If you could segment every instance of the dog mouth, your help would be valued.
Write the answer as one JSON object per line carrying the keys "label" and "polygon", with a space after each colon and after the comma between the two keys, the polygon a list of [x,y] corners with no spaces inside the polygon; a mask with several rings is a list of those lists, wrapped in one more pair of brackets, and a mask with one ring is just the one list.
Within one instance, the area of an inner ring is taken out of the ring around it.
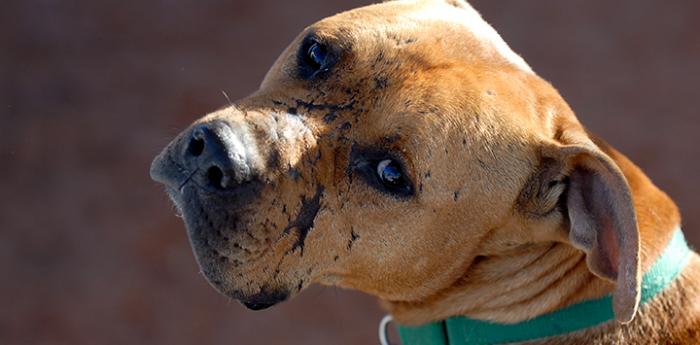
{"label": "dog mouth", "polygon": [[[178,213],[183,219],[187,229],[187,233],[194,256],[201,271],[211,286],[220,293],[230,298],[238,301],[247,308],[251,310],[261,310],[269,308],[288,299],[291,294],[288,290],[280,288],[271,288],[263,285],[256,294],[245,293],[235,287],[235,282],[230,281],[230,271],[242,264],[242,260],[231,259],[223,253],[230,251],[228,247],[228,237],[218,235],[217,226],[207,214],[205,207],[196,187],[186,183],[178,191],[174,188],[167,188],[167,192],[173,202]],[[241,273],[236,280],[245,280],[245,275]],[[236,227],[235,221],[225,226]],[[235,220],[235,216],[230,218]]]}
{"label": "dog mouth", "polygon": [[[173,203],[177,213],[184,223],[191,248],[200,269],[209,282],[218,289],[223,285],[223,278],[228,266],[238,266],[242,261],[230,259],[232,251],[229,245],[230,235],[221,230],[225,228],[236,228],[237,217],[228,215],[227,210],[216,210],[212,212],[207,212],[204,198],[197,186],[187,183],[177,189],[168,187],[166,191]],[[222,204],[219,202],[212,202],[212,204]],[[211,216],[216,213],[217,217]]]}

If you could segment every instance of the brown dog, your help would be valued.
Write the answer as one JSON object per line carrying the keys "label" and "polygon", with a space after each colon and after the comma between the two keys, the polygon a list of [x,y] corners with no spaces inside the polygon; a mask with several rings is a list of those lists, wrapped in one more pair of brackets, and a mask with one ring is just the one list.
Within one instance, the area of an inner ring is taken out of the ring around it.
{"label": "brown dog", "polygon": [[276,61],[257,92],[233,105],[204,117],[178,136],[155,160],[150,174],[164,185],[184,217],[197,261],[213,287],[253,309],[264,308],[294,296],[312,282],[353,288],[378,296],[399,324],[416,325],[460,315],[503,324],[516,323],[612,293],[615,321],[539,341],[549,344],[696,344],[700,339],[700,259],[691,253],[681,274],[649,302],[639,307],[641,278],[664,251],[680,221],[677,206],[630,161],[584,129],[561,96],[502,41],[498,35],[465,1],[393,1],[353,10],[323,20],[305,29]]}

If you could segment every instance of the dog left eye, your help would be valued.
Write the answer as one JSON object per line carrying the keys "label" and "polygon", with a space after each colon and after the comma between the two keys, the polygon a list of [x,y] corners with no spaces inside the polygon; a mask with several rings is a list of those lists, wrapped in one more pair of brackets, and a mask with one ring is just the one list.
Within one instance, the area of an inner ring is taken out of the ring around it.
{"label": "dog left eye", "polygon": [[399,155],[371,148],[353,147],[350,153],[350,172],[349,176],[352,180],[352,173],[356,172],[361,179],[366,185],[375,189],[380,192],[387,194],[402,200],[412,197],[415,193],[414,185],[410,176],[406,169],[406,165]]}
{"label": "dog left eye", "polygon": [[376,169],[377,177],[384,187],[389,191],[396,194],[407,195],[411,193],[411,189],[410,185],[405,177],[401,167],[398,163],[391,159],[385,159],[377,162]]}

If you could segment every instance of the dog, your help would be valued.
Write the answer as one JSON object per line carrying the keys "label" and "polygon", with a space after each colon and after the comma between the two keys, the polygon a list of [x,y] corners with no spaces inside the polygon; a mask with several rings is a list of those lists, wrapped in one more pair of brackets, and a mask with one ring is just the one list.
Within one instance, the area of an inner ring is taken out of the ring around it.
{"label": "dog", "polygon": [[[356,289],[377,296],[398,325],[403,341],[412,344],[518,343],[543,344],[700,344],[700,260],[683,241],[677,205],[625,156],[585,129],[557,91],[516,54],[467,2],[460,0],[400,0],[367,6],[326,18],[305,29],[280,55],[255,93],[194,122],[168,145],[152,162],[151,177],[163,185],[184,219],[194,254],[205,277],[216,290],[256,311],[291,298],[313,283]],[[512,336],[512,326],[532,331],[531,324],[542,321],[549,331],[531,336]],[[470,322],[475,333],[503,326],[480,340],[461,330]],[[425,338],[429,325],[439,325],[440,336]]]}

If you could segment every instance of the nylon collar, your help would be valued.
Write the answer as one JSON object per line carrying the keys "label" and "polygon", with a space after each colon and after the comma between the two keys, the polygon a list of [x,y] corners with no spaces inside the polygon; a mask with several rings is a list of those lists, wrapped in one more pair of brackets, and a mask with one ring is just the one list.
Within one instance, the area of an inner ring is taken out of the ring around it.
{"label": "nylon collar", "polygon": [[[529,341],[570,333],[599,325],[614,319],[612,304],[612,296],[608,295],[598,299],[586,301],[515,324],[503,324],[461,317],[452,317],[445,320],[414,327],[397,325],[398,333],[404,345],[490,345]],[[691,252],[680,228],[678,228],[663,253],[643,276],[640,305],[646,303],[663,290],[676,279],[687,263]]]}

